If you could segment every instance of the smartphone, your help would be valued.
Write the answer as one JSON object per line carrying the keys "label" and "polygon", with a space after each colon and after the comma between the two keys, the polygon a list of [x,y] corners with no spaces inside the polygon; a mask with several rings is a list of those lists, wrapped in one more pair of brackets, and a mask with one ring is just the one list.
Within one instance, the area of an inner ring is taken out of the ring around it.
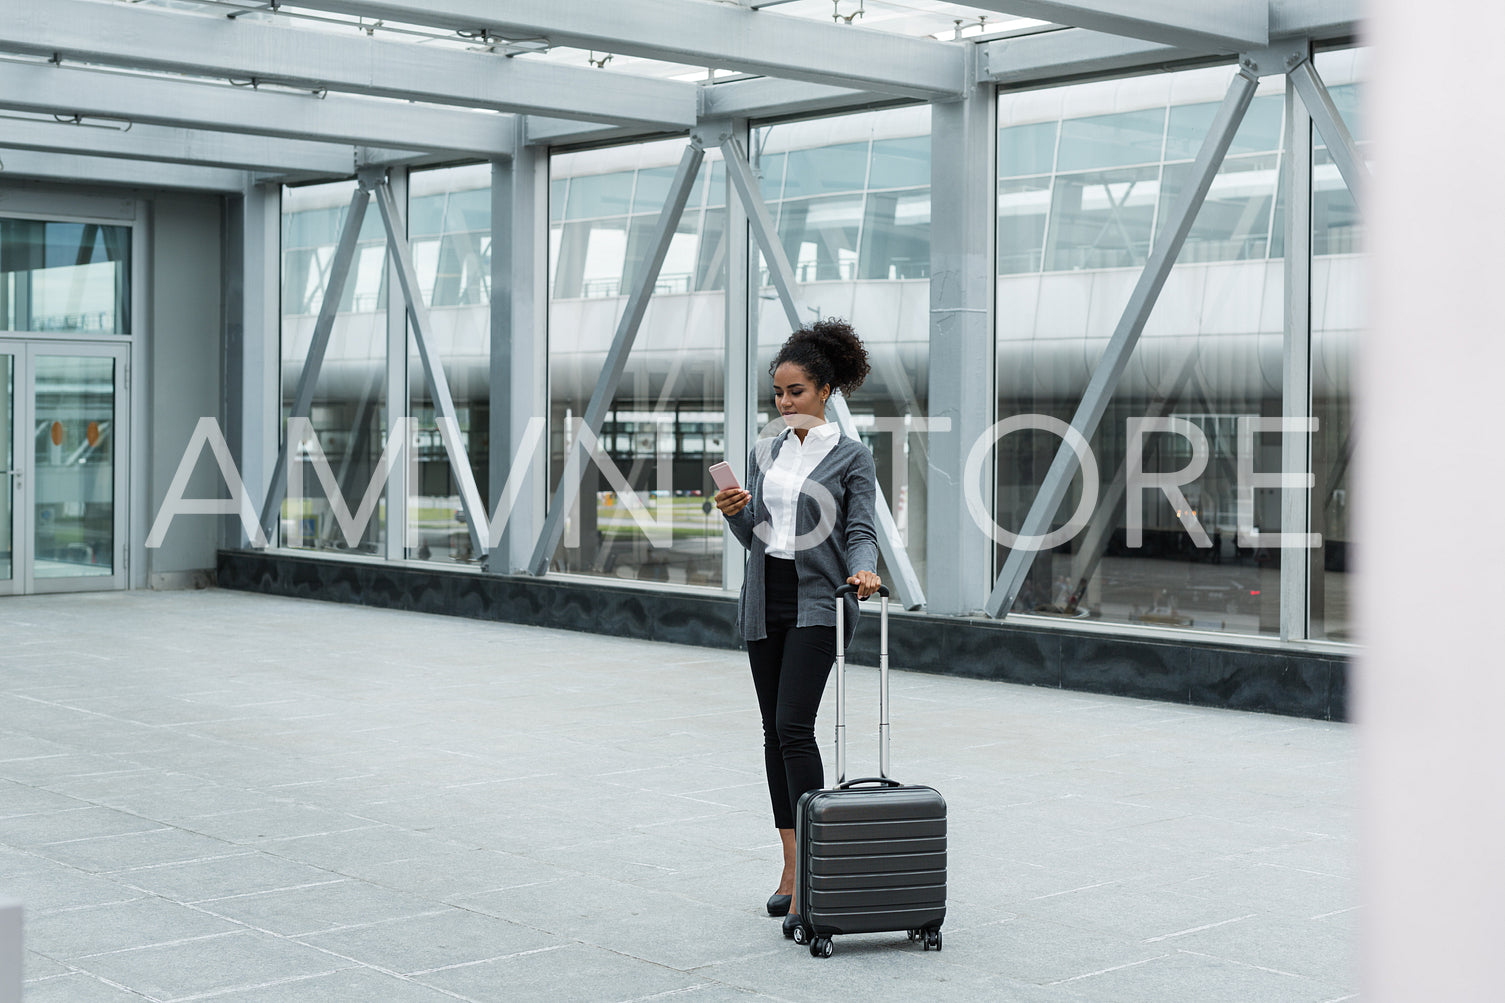
{"label": "smartphone", "polygon": [[723,461],[712,465],[709,470],[714,483],[719,491],[729,489],[739,489],[740,487],[729,463]]}

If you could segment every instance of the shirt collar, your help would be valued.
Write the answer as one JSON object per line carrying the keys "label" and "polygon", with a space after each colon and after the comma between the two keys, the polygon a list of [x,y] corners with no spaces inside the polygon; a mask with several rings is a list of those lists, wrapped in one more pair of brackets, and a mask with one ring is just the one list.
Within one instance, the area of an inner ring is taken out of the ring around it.
{"label": "shirt collar", "polygon": [[[828,421],[807,431],[805,443],[807,445],[813,440],[818,442],[839,438],[840,433],[839,426],[834,422]],[[794,437],[794,427],[789,427],[782,433],[782,437],[786,439]]]}

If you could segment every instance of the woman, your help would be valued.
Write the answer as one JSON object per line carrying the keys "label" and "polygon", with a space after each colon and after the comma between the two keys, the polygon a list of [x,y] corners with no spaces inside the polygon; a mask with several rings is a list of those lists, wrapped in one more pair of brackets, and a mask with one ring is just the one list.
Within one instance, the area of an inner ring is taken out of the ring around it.
{"label": "woman", "polygon": [[[720,490],[714,498],[735,536],[751,552],[739,603],[739,627],[745,640],[763,724],[765,764],[775,823],[782,839],[784,863],[778,889],[766,904],[770,915],[784,915],[783,934],[791,938],[798,921],[792,902],[795,889],[795,807],[802,794],[824,785],[824,769],[813,731],[819,704],[835,655],[836,589],[844,583],[855,585],[863,599],[880,588],[874,525],[875,467],[870,450],[825,420],[826,403],[833,388],[850,397],[869,373],[867,352],[848,323],[829,318],[792,334],[771,364],[774,401],[788,427],[775,438],[761,440],[749,455],[746,488]],[[848,596],[845,617],[847,643],[857,620],[857,601]]]}

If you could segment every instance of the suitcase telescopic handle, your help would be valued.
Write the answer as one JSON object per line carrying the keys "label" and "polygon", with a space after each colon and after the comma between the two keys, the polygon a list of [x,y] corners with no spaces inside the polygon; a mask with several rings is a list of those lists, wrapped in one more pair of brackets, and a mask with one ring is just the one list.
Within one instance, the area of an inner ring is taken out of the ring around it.
{"label": "suitcase telescopic handle", "polygon": [[[880,609],[880,680],[879,777],[853,782],[858,783],[873,780],[888,781],[890,768],[889,735],[888,638],[889,589],[881,585],[877,591],[881,598]],[[845,596],[859,592],[856,586],[845,584],[836,590],[837,632],[836,649],[837,693],[836,756],[839,787],[846,785],[845,709],[845,662],[844,645]]]}

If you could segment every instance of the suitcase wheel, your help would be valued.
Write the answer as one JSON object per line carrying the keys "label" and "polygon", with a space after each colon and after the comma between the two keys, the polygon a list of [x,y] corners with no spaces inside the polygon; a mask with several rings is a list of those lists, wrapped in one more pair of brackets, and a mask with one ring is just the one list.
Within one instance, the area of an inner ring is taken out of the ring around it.
{"label": "suitcase wheel", "polygon": [[939,929],[924,931],[924,950],[928,951],[932,949],[939,951],[942,949],[942,935]]}
{"label": "suitcase wheel", "polygon": [[811,942],[810,949],[810,953],[812,957],[821,958],[828,958],[832,956],[834,949],[832,939],[828,937],[817,937]]}
{"label": "suitcase wheel", "polygon": [[795,926],[793,933],[793,939],[796,944],[802,945],[806,944],[809,938],[807,937],[804,925],[802,923]]}

